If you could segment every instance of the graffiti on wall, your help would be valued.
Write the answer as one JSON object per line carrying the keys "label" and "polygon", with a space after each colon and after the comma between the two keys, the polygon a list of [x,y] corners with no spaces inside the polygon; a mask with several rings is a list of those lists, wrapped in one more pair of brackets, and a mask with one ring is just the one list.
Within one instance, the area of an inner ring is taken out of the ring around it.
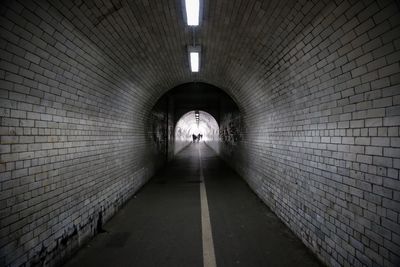
{"label": "graffiti on wall", "polygon": [[155,112],[153,112],[151,118],[151,133],[154,152],[159,153],[164,153],[166,148],[166,127],[167,127],[165,118],[164,114]]}
{"label": "graffiti on wall", "polygon": [[191,140],[191,134],[190,134],[188,129],[183,129],[183,128],[178,126],[176,129],[175,135],[175,139],[178,141],[184,141]]}
{"label": "graffiti on wall", "polygon": [[228,113],[228,114],[224,116],[221,120],[220,133],[220,139],[224,148],[225,153],[232,154],[234,150],[238,144],[242,139],[242,124],[241,119],[239,114],[235,113]]}

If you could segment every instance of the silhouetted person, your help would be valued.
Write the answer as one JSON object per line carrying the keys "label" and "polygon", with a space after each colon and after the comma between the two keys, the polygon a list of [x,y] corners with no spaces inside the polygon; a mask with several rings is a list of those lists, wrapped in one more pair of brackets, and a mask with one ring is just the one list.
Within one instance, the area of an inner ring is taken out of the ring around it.
{"label": "silhouetted person", "polygon": [[197,136],[194,134],[192,136],[193,140],[193,144],[196,140]]}
{"label": "silhouetted person", "polygon": [[199,142],[201,138],[201,134],[199,133],[197,137],[198,141]]}

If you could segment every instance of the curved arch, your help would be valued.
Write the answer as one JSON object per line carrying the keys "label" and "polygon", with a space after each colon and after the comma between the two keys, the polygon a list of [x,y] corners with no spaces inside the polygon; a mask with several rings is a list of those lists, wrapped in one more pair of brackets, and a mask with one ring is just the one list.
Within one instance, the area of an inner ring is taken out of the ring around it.
{"label": "curved arch", "polygon": [[166,94],[174,91],[181,90],[189,90],[192,88],[201,88],[199,87],[207,88],[213,90],[218,91],[232,100],[233,103],[240,109],[240,104],[235,96],[232,91],[228,88],[224,86],[219,86],[213,83],[208,82],[204,81],[198,81],[196,82],[186,82],[179,84],[168,90],[163,94]]}
{"label": "curved arch", "polygon": [[[193,110],[186,113],[180,117],[175,126],[175,138],[174,153],[176,154],[193,141],[193,135],[198,136],[199,134],[203,135],[201,139],[196,139],[196,141],[203,141],[208,143],[215,149],[212,144],[219,142],[219,126],[217,121],[212,115],[207,112],[203,111],[197,111]],[[198,121],[196,117],[198,113]]]}
{"label": "curved arch", "polygon": [[[153,109],[161,102],[165,101],[165,98],[173,98],[175,104],[181,105],[175,115],[174,123],[176,123],[179,117],[192,110],[202,110],[207,112],[214,116],[219,123],[219,104],[222,102],[228,109],[240,111],[241,110],[239,104],[230,91],[216,86],[214,84],[203,82],[188,82],[186,83],[182,83],[166,91],[152,103]],[[180,104],[184,103],[184,107]]]}
{"label": "curved arch", "polygon": [[[147,125],[146,135],[153,138],[149,141],[154,145],[152,150],[155,154],[166,155],[167,160],[172,159],[176,153],[188,144],[192,138],[190,134],[185,132],[179,133],[177,140],[175,134],[181,130],[175,128],[179,119],[189,112],[197,110],[207,113],[212,116],[220,130],[219,133],[215,132],[213,137],[206,135],[207,144],[211,147],[218,153],[231,154],[236,148],[237,139],[236,136],[241,127],[237,124],[242,121],[236,119],[242,116],[240,110],[234,99],[223,90],[211,84],[200,82],[194,82],[190,83],[184,83],[171,89],[160,98],[152,108]],[[236,128],[232,131],[232,125]],[[185,129],[189,132],[189,127]],[[220,138],[218,136],[223,133]],[[235,137],[231,136],[235,133]]]}

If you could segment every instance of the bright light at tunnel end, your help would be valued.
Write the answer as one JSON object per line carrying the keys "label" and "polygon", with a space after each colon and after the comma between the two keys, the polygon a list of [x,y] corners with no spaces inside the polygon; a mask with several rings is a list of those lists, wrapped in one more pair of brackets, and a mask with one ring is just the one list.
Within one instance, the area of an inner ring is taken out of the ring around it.
{"label": "bright light at tunnel end", "polygon": [[199,72],[199,52],[190,52],[190,59],[191,71],[194,72]]}
{"label": "bright light at tunnel end", "polygon": [[188,112],[179,118],[175,128],[175,139],[176,141],[175,145],[184,142],[193,142],[193,135],[197,135],[199,134],[203,135],[201,141],[219,141],[219,127],[217,122],[214,117],[210,114],[204,111],[196,110]]}
{"label": "bright light at tunnel end", "polygon": [[190,26],[198,26],[199,24],[199,19],[200,5],[199,0],[185,0],[186,13],[187,17],[187,24]]}

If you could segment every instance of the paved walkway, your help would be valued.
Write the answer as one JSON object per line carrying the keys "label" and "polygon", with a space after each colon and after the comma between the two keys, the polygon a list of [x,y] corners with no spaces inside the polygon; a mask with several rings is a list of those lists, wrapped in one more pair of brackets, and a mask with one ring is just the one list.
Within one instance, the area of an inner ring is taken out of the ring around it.
{"label": "paved walkway", "polygon": [[244,181],[220,160],[204,143],[191,145],[178,154],[175,160],[163,171],[155,177],[110,220],[104,227],[107,233],[99,234],[73,258],[65,266],[175,266],[191,267],[198,266],[244,266],[248,267],[265,266],[321,266],[317,260],[274,214],[265,206],[249,188]]}

